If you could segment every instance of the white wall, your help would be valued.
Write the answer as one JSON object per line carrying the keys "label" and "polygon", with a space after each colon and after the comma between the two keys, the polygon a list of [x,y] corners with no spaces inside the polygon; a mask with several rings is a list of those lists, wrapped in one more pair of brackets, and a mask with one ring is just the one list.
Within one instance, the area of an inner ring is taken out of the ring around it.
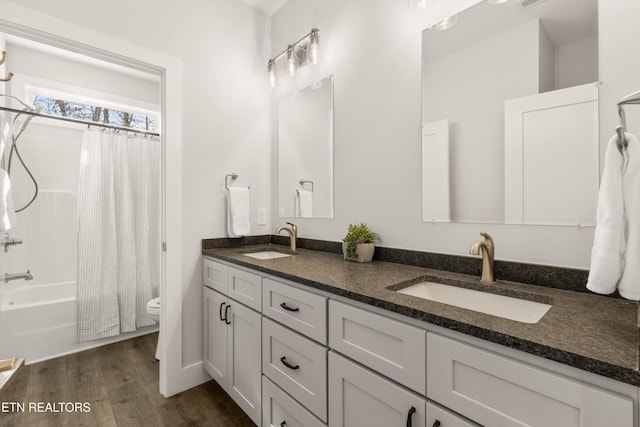
{"label": "white wall", "polygon": [[589,38],[559,46],[555,48],[555,89],[560,89],[598,81],[598,51],[597,46],[598,42],[597,38]]}
{"label": "white wall", "polygon": [[[168,233],[182,235],[181,243],[169,242],[168,257],[178,249],[181,259],[181,273],[178,284],[174,279],[167,283],[171,295],[176,295],[175,287],[180,287],[181,301],[172,300],[167,310],[179,312],[178,331],[168,326],[168,353],[182,348],[182,386],[187,387],[205,379],[201,365],[201,260],[200,243],[202,238],[225,236],[224,174],[238,172],[237,185],[252,186],[252,234],[271,233],[272,226],[256,227],[256,207],[271,209],[270,119],[268,90],[264,73],[269,43],[269,19],[262,13],[236,0],[195,0],[187,2],[169,0],[111,1],[108,6],[98,1],[61,0],[54,3],[35,0],[14,0],[16,4],[106,35],[111,43],[109,47],[92,35],[91,43],[109,51],[132,53],[132,45],[140,45],[140,57],[149,59],[149,50],[180,59],[183,79],[177,84],[182,84],[182,148],[171,147],[167,156],[182,156],[182,172],[173,182],[182,182],[181,210],[170,214],[167,223]],[[169,179],[181,168],[170,166]],[[60,27],[54,33],[68,34],[68,29]],[[170,114],[175,112],[173,102],[169,107]]]}
{"label": "white wall", "polygon": [[[367,222],[381,235],[383,246],[465,255],[481,230],[492,234],[496,242],[496,258],[504,260],[525,260],[529,262],[568,266],[587,267],[594,230],[565,227],[515,226],[477,224],[434,224],[421,222],[420,124],[421,120],[421,34],[426,22],[433,20],[433,16],[415,14],[406,7],[406,3],[395,1],[337,1],[313,2],[306,0],[291,0],[273,16],[272,44],[275,53],[314,27],[319,27],[325,63],[319,67],[318,75],[334,74],[335,104],[335,219],[325,220],[296,218],[300,236],[338,241],[343,238],[349,223]],[[456,25],[465,25],[463,19]]]}
{"label": "white wall", "polygon": [[[619,100],[630,93],[640,90],[640,56],[635,53],[637,49],[635,44],[640,38],[640,29],[636,17],[640,16],[640,3],[636,0],[599,0],[598,4],[599,12],[598,28],[599,32],[599,79],[602,83],[600,89],[600,114],[601,156],[604,156],[606,142],[612,137],[618,124],[618,117],[616,105]],[[636,105],[625,106],[628,130],[636,135],[640,135],[640,106]]]}

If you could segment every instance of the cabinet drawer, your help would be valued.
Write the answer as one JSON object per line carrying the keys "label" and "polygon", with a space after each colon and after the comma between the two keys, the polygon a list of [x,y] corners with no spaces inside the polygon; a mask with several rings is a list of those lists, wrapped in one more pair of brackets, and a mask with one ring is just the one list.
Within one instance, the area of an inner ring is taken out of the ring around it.
{"label": "cabinet drawer", "polygon": [[263,363],[263,373],[326,423],[327,417],[327,349],[320,345],[278,324],[267,318],[263,317]]}
{"label": "cabinet drawer", "polygon": [[457,415],[450,411],[430,401],[428,401],[426,405],[426,423],[427,427],[437,426],[444,427],[481,427],[481,426]]}
{"label": "cabinet drawer", "polygon": [[236,300],[257,311],[261,311],[261,276],[242,270],[237,269],[232,267],[228,267],[227,278],[227,288],[226,292],[229,297]]}
{"label": "cabinet drawer", "polygon": [[264,278],[263,283],[263,314],[323,344],[327,344],[326,321],[326,298],[270,279]]}
{"label": "cabinet drawer", "polygon": [[427,345],[427,396],[432,399],[473,420],[487,426],[518,426],[527,425],[553,427],[572,427],[633,426],[633,403],[630,398],[590,385],[493,353],[428,332]]}
{"label": "cabinet drawer", "polygon": [[425,427],[425,405],[426,399],[359,365],[331,351],[329,355],[329,405],[330,409],[329,426],[334,427],[378,427],[401,426]]}
{"label": "cabinet drawer", "polygon": [[329,304],[329,339],[330,347],[381,373],[421,394],[425,395],[426,369],[425,356],[426,332],[422,329],[330,299]]}
{"label": "cabinet drawer", "polygon": [[205,258],[203,258],[203,284],[226,295],[227,291],[227,271],[228,267],[224,264]]}
{"label": "cabinet drawer", "polygon": [[316,418],[307,410],[288,395],[266,377],[263,377],[263,410],[262,427],[326,427],[326,425]]}

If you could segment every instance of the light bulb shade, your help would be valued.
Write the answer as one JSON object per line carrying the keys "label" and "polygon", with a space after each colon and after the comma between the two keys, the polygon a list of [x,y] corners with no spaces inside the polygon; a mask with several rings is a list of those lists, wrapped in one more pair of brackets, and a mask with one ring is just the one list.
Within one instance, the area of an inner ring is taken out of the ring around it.
{"label": "light bulb shade", "polygon": [[287,71],[290,77],[294,77],[297,71],[298,67],[298,62],[297,55],[296,55],[294,47],[290,44],[287,50]]}
{"label": "light bulb shade", "polygon": [[408,0],[408,4],[410,9],[418,11],[422,11],[426,10],[432,5],[435,3],[435,0]]}
{"label": "light bulb shade", "polygon": [[319,35],[317,29],[312,29],[310,36],[309,45],[309,59],[312,64],[318,64],[319,60]]}
{"label": "light bulb shade", "polygon": [[273,88],[276,86],[276,72],[275,61],[271,58],[268,62],[268,77],[270,86]]}

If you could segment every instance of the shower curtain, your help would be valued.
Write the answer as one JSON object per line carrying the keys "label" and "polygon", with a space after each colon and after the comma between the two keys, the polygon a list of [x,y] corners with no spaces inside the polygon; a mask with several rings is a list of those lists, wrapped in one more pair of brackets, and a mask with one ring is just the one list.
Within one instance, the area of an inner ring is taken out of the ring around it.
{"label": "shower curtain", "polygon": [[78,342],[90,341],[133,331],[137,328],[154,324],[146,312],[146,303],[158,293],[160,266],[160,143],[157,139],[106,130],[87,129],[84,134],[80,163],[78,201],[79,227],[78,231],[77,336]]}

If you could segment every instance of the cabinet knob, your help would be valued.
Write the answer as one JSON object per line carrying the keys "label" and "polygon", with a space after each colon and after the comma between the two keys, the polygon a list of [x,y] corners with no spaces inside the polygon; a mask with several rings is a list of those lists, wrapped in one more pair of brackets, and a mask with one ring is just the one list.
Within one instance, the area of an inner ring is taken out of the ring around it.
{"label": "cabinet knob", "polygon": [[416,408],[415,407],[411,407],[408,412],[406,427],[412,427],[412,415],[416,412]]}
{"label": "cabinet knob", "polygon": [[297,307],[292,307],[288,306],[285,302],[282,302],[280,305],[282,309],[293,312],[297,312],[301,310]]}
{"label": "cabinet knob", "polygon": [[285,365],[288,368],[294,370],[296,370],[300,368],[299,365],[294,365],[289,362],[286,360],[286,356],[282,356],[280,359],[281,363]]}
{"label": "cabinet knob", "polygon": [[287,426],[286,421],[282,421],[280,425],[280,427],[285,427]]}
{"label": "cabinet knob", "polygon": [[441,425],[440,421],[436,419],[432,426],[433,427],[440,427]]}

